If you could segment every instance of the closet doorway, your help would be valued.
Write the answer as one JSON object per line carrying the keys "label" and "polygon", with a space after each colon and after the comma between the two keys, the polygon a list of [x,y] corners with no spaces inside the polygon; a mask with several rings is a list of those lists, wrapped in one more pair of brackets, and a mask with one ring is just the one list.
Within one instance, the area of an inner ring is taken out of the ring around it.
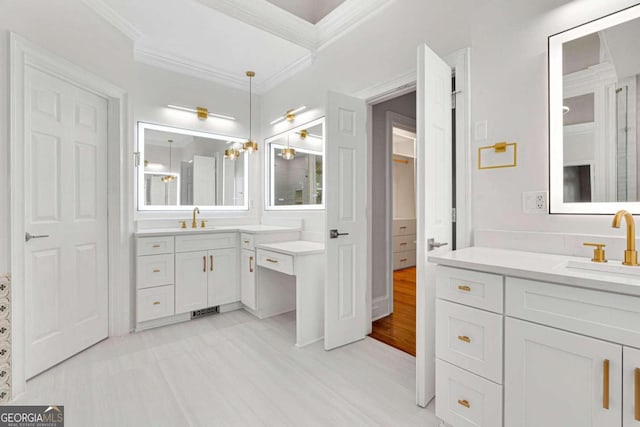
{"label": "closet doorway", "polygon": [[374,209],[372,242],[373,252],[372,299],[373,305],[371,337],[415,356],[416,352],[416,119],[416,93],[413,91],[372,106],[373,125],[372,144],[373,177],[373,205]]}

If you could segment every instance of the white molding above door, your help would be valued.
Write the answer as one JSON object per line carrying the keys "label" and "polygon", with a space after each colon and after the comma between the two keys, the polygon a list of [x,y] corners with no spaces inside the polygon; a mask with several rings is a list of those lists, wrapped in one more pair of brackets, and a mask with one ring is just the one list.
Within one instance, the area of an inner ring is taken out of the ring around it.
{"label": "white molding above door", "polygon": [[[130,235],[133,228],[132,207],[129,200],[133,185],[132,177],[133,157],[128,142],[127,121],[127,95],[125,91],[75,65],[45,50],[16,34],[10,33],[10,113],[11,245],[11,271],[14,283],[24,284],[24,257],[24,178],[21,171],[24,160],[24,148],[22,144],[24,137],[24,81],[25,65],[42,70],[54,76],[107,99],[109,127],[108,177],[109,299],[109,336],[128,334],[130,330]],[[13,292],[12,322],[14,331],[12,343],[13,366],[12,385],[14,398],[26,389],[25,367],[25,311],[26,303],[24,286],[15,286]]]}

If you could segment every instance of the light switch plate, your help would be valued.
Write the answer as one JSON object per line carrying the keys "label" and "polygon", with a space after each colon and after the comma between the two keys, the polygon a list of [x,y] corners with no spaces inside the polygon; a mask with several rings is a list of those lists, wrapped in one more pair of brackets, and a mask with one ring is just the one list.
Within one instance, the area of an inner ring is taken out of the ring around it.
{"label": "light switch plate", "polygon": [[546,191],[534,191],[532,192],[523,192],[522,200],[523,204],[523,213],[546,213],[548,209],[547,204],[548,199]]}

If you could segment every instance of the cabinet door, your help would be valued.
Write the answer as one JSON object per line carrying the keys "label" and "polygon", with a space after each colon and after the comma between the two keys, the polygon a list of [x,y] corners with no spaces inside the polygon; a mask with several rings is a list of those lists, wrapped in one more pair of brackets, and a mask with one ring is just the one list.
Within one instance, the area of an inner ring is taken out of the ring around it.
{"label": "cabinet door", "polygon": [[241,301],[245,306],[253,310],[256,310],[256,299],[255,276],[255,252],[252,250],[242,250],[241,258],[240,273]]}
{"label": "cabinet door", "polygon": [[207,285],[208,259],[206,250],[194,252],[176,253],[175,258],[175,313],[178,314],[200,309],[207,307]]}
{"label": "cabinet door", "polygon": [[623,393],[624,397],[623,410],[623,427],[640,427],[640,350],[635,349],[628,347],[624,347],[623,380]]}
{"label": "cabinet door", "polygon": [[240,301],[240,293],[238,277],[238,250],[234,248],[220,249],[208,251],[209,270],[208,287],[208,306],[215,306]]}
{"label": "cabinet door", "polygon": [[514,427],[619,427],[622,422],[622,346],[523,321],[507,318],[505,324],[505,426]]}

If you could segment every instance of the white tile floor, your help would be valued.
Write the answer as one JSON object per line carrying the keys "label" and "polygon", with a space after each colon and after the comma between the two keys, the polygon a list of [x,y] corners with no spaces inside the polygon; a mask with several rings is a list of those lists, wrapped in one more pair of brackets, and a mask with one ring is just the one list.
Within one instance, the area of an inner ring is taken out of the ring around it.
{"label": "white tile floor", "polygon": [[106,340],[31,380],[24,395],[20,396],[15,403],[65,404],[66,426],[358,426],[438,426],[432,406],[422,409],[415,405],[415,358],[370,338],[326,353],[320,342],[302,349],[295,348],[295,314],[291,313],[260,321],[244,311],[235,311],[193,321]]}

